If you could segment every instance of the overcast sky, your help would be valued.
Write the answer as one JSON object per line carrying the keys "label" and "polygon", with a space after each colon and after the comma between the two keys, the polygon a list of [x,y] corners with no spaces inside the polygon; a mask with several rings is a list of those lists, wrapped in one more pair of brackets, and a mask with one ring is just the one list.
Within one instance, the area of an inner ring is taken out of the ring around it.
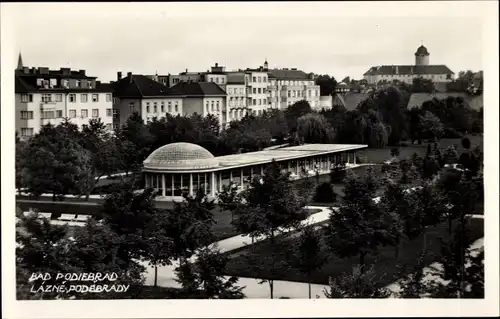
{"label": "overcast sky", "polygon": [[339,80],[346,76],[358,79],[371,66],[383,64],[414,64],[414,52],[422,42],[430,50],[430,64],[445,64],[455,72],[468,69],[475,71],[482,69],[483,26],[479,15],[468,7],[459,3],[448,2],[396,3],[365,2],[353,3],[340,2],[238,3],[120,3],[116,4],[98,3],[75,4],[71,3],[3,4],[2,9],[8,8],[15,38],[16,55],[21,50],[25,66],[68,67],[87,70],[87,74],[99,77],[103,81],[115,80],[117,71],[145,74],[160,74],[177,73],[188,69],[192,71],[205,71],[216,62],[230,69],[257,67],[267,58],[271,67],[295,67],[305,71],[332,75]]}

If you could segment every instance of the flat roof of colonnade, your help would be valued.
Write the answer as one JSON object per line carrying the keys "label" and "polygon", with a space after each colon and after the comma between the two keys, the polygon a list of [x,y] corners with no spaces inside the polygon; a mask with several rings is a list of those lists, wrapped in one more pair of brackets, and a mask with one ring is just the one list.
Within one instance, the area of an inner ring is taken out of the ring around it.
{"label": "flat roof of colonnade", "polygon": [[198,161],[203,162],[205,159],[195,160],[192,159],[186,160],[186,165],[170,165],[166,163],[151,162],[145,161],[143,171],[148,172],[183,173],[210,172],[269,163],[274,159],[277,161],[294,160],[313,156],[324,155],[349,151],[353,151],[363,149],[368,147],[368,145],[350,144],[305,144],[303,145],[283,147],[270,150],[266,150],[214,157],[210,159],[210,163],[216,163],[210,167],[203,167],[203,165],[197,165]]}

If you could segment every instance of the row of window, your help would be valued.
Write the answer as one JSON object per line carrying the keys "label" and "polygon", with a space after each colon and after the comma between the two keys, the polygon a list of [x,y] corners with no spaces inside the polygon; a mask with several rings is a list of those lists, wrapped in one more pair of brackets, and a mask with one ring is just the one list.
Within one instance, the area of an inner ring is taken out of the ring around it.
{"label": "row of window", "polygon": [[[295,90],[289,90],[287,91],[287,95],[290,99],[290,97],[306,97],[306,93],[305,91]],[[307,97],[311,97],[311,90],[307,90]],[[319,95],[319,91],[317,90],[315,90],[315,96],[318,97]]]}
{"label": "row of window", "polygon": [[237,98],[230,97],[229,101],[229,105],[232,106],[244,106],[245,104],[244,99],[243,97],[239,98],[235,97]]}
{"label": "row of window", "polygon": [[257,83],[266,83],[267,81],[267,77],[265,76],[253,76],[252,78],[252,82]]}
{"label": "row of window", "polygon": [[210,101],[206,101],[206,112],[212,112],[216,111],[219,112],[220,110],[220,106],[219,101],[215,101],[217,103],[214,103],[214,101]]}
{"label": "row of window", "polygon": [[[46,110],[41,112],[41,119],[51,119],[60,118],[64,117],[62,110]],[[21,111],[21,119],[33,119],[33,111]],[[118,110],[114,110],[109,108],[106,111],[106,116],[109,117],[113,116],[114,118],[118,117]],[[69,109],[69,118],[77,118],[77,110],[73,109]],[[83,108],[80,112],[80,118],[88,118],[88,110]],[[92,109],[92,118],[99,118],[99,109]]]}
{"label": "row of window", "polygon": [[295,81],[285,80],[276,81],[281,85],[292,86],[310,86],[314,85],[314,81]]}
{"label": "row of window", "polygon": [[[34,128],[28,127],[24,127],[20,129],[20,135],[24,137],[29,137],[34,135]],[[118,124],[113,124],[109,123],[104,126],[109,130],[117,130],[118,128]],[[83,124],[82,127],[87,125]]]}
{"label": "row of window", "polygon": [[[163,100],[160,104],[160,112],[163,113],[165,112],[165,103]],[[158,113],[158,106],[157,102],[153,102],[153,113]],[[146,113],[151,113],[150,102],[146,102]],[[168,101],[168,111],[166,112],[171,113],[172,111],[172,106],[171,101]],[[178,103],[176,100],[174,107],[174,112],[178,112]],[[133,102],[131,102],[131,111],[133,108]]]}
{"label": "row of window", "polygon": [[[41,100],[45,103],[56,102],[63,102],[63,94],[57,93],[59,94],[42,94]],[[33,94],[21,94],[21,101],[27,103],[33,102]],[[77,94],[68,94],[68,101],[72,103],[77,102]],[[88,94],[84,93],[85,94],[80,94],[80,102],[84,103],[88,103]],[[91,94],[91,98],[92,102],[99,102],[99,94]],[[106,94],[106,102],[112,102],[112,94]]]}
{"label": "row of window", "polygon": [[230,117],[233,118],[242,118],[246,115],[247,111],[242,109],[238,110],[233,109],[233,110],[230,111]]}
{"label": "row of window", "polygon": [[[215,77],[215,83],[219,84],[219,78],[220,80],[220,84],[224,84],[225,83],[225,79],[222,77]],[[210,79],[210,82],[214,82],[214,78],[212,76]]]}
{"label": "row of window", "polygon": [[265,105],[271,102],[268,102],[268,99],[253,99],[252,101],[252,105]]}
{"label": "row of window", "polygon": [[253,94],[265,94],[269,91],[268,90],[267,88],[255,88],[254,86],[253,90]]}
{"label": "row of window", "polygon": [[240,95],[244,95],[245,93],[245,89],[243,88],[228,88],[227,93],[230,95],[234,94],[234,95],[238,94]]}

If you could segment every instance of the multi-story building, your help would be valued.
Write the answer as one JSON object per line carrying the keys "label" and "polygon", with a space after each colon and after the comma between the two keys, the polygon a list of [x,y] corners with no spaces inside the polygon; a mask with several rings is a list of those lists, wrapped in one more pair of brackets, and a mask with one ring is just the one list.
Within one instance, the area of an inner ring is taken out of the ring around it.
{"label": "multi-story building", "polygon": [[253,114],[260,115],[264,111],[270,108],[269,101],[269,88],[268,71],[267,60],[262,67],[255,69],[246,69],[245,74],[246,91],[247,101],[247,106],[251,109]]}
{"label": "multi-story building", "polygon": [[367,80],[368,84],[377,84],[380,82],[386,82],[391,83],[395,80],[409,84],[412,84],[414,78],[421,78],[431,80],[434,82],[451,82],[454,78],[454,73],[445,65],[430,65],[429,60],[430,54],[425,46],[421,45],[417,50],[415,54],[415,65],[384,65],[371,67],[364,75],[364,79]]}
{"label": "multi-story building", "polygon": [[154,117],[159,118],[164,117],[168,114],[174,115],[190,115],[195,113],[205,116],[212,113],[218,117],[221,125],[225,125],[228,117],[225,100],[226,100],[226,94],[219,86],[214,83],[198,82],[181,82],[175,85],[170,88],[153,80],[149,77],[144,75],[136,75],[129,72],[125,78],[121,78],[121,72],[118,72],[118,80],[114,86],[115,97],[114,111],[118,116],[115,125],[123,125],[130,116],[135,112],[139,114],[145,122],[151,121]]}
{"label": "multi-story building", "polygon": [[216,65],[210,68],[212,69],[203,75],[205,83],[206,82],[211,82],[215,83],[221,87],[224,91],[226,89],[227,81],[227,74],[225,71],[225,67],[217,65],[219,64],[217,63],[214,64]]}
{"label": "multi-story building", "polygon": [[112,91],[112,86],[108,84],[101,84],[95,77],[86,75],[85,70],[74,71],[69,68],[60,68],[60,70],[50,70],[46,67],[32,68],[23,66],[21,54],[19,56],[18,66],[15,72],[15,128],[21,137],[28,137],[38,132],[42,126],[49,123],[56,125],[62,122],[65,118],[69,118],[71,122],[76,124],[81,129],[82,125],[88,124],[89,120],[100,118],[109,130],[113,130]]}
{"label": "multi-story building", "polygon": [[320,89],[311,76],[302,71],[293,68],[291,69],[277,69],[269,70],[270,86],[270,104],[271,108],[277,108],[284,109],[296,102],[302,100],[306,100],[314,108],[319,107],[320,99]]}
{"label": "multi-story building", "polygon": [[227,72],[227,83],[226,87],[227,99],[227,105],[229,114],[228,121],[237,120],[241,120],[247,113],[252,111],[247,107],[246,87],[245,82],[245,72]]}

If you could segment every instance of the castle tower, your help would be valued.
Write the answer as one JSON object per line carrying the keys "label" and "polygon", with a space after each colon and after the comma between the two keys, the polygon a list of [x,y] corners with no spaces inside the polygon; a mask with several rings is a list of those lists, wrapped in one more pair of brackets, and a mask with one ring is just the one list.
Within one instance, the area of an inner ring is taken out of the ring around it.
{"label": "castle tower", "polygon": [[422,45],[417,49],[417,50],[415,54],[415,65],[418,66],[425,65],[429,65],[429,57],[430,55],[426,47]]}

